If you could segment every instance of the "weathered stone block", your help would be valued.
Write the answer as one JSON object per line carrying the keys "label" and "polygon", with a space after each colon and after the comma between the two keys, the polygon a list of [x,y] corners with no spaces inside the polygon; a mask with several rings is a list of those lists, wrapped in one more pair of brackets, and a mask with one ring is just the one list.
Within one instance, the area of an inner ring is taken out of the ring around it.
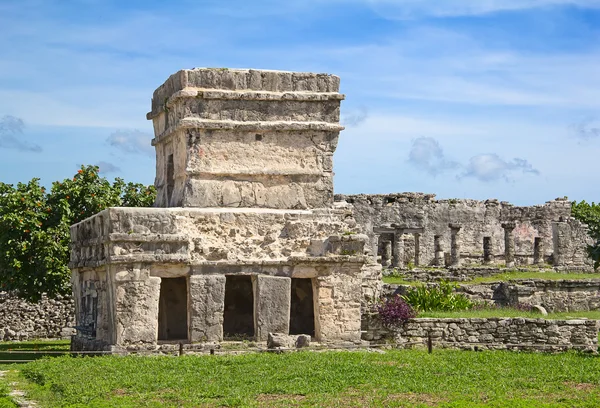
{"label": "weathered stone block", "polygon": [[225,289],[225,283],[226,279],[225,275],[192,275],[189,279],[190,317],[190,341],[194,342],[209,341],[221,341],[223,338],[223,320]]}
{"label": "weathered stone block", "polygon": [[286,277],[278,277],[258,275],[253,279],[255,298],[255,334],[258,341],[266,341],[269,333],[285,333],[289,332],[290,311],[291,299],[291,279]]}

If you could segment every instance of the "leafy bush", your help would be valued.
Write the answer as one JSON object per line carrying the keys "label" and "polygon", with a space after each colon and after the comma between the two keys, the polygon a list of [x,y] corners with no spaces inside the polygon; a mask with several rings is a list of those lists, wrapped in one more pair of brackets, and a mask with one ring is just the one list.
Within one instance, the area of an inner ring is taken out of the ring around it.
{"label": "leafy bush", "polygon": [[428,312],[429,311],[443,311],[464,310],[472,308],[474,303],[463,294],[458,294],[453,291],[458,285],[443,281],[434,286],[428,286],[423,284],[408,289],[407,293],[403,297],[406,302],[418,311]]}
{"label": "leafy bush", "polygon": [[407,320],[417,316],[415,311],[401,296],[397,295],[383,300],[377,306],[377,311],[382,324],[387,327],[392,327],[403,323]]}
{"label": "leafy bush", "polygon": [[112,184],[98,174],[99,170],[98,166],[82,166],[74,176],[61,182],[53,182],[50,194],[35,178],[27,183],[19,183],[15,186],[0,182],[0,290],[18,291],[21,296],[36,301],[44,291],[51,297],[58,294],[64,294],[70,291],[68,262],[69,258],[69,226],[74,224],[108,207],[115,206],[151,206],[155,199],[155,190],[153,186],[125,182],[119,178]]}
{"label": "leafy bush", "polygon": [[592,245],[588,245],[587,250],[589,256],[594,262],[594,269],[598,269],[600,266],[600,203],[596,205],[593,201],[590,205],[585,200],[578,203],[574,201],[571,208],[572,216],[588,226],[588,233],[596,242]]}

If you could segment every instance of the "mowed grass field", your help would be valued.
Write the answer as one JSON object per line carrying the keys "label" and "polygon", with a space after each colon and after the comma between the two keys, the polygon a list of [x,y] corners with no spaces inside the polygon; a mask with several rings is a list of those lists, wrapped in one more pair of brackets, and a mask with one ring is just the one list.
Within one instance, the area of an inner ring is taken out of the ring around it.
{"label": "mowed grass field", "polygon": [[[1,383],[15,382],[41,407],[277,407],[303,406],[328,407],[401,407],[405,406],[478,407],[600,407],[600,356],[575,353],[549,354],[496,351],[474,352],[446,350],[436,350],[431,354],[417,350],[394,350],[385,352],[347,351],[272,353],[234,355],[163,357],[134,356],[72,357],[44,358],[28,364],[14,364]],[[0,394],[6,391],[6,385],[0,385]]]}
{"label": "mowed grass field", "polygon": [[[487,283],[503,281],[517,280],[526,279],[563,280],[597,279],[600,279],[600,273],[584,273],[576,272],[562,273],[547,271],[507,271],[502,273],[487,277],[477,277],[469,281],[457,282],[455,283],[463,285]],[[422,282],[416,281],[407,281],[401,276],[383,276],[382,280],[384,283],[393,284],[404,284],[414,286],[422,285]]]}

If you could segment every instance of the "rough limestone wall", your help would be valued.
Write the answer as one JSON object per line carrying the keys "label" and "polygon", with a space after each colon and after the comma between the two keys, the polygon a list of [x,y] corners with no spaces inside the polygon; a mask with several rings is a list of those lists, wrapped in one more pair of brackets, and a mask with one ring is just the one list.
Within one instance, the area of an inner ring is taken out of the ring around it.
{"label": "rough limestone wall", "polygon": [[[373,228],[393,224],[408,228],[424,228],[420,240],[420,265],[432,265],[434,258],[434,235],[441,235],[441,247],[445,253],[450,253],[450,232],[449,223],[457,223],[462,225],[460,232],[462,263],[483,263],[483,238],[488,236],[493,238],[493,253],[496,263],[504,263],[504,235],[503,222],[515,222],[514,236],[515,244],[515,260],[517,264],[533,264],[534,237],[542,237],[544,261],[549,261],[553,252],[552,237],[552,223],[570,215],[570,202],[563,199],[552,200],[545,204],[528,207],[520,207],[495,200],[482,201],[462,199],[436,200],[434,194],[412,193],[384,195],[337,195],[336,200],[351,203],[354,208],[354,217],[372,240]],[[580,245],[579,241],[573,245]]]}
{"label": "rough limestone wall", "polygon": [[425,345],[428,335],[431,335],[434,347],[470,349],[509,349],[539,351],[556,351],[568,349],[597,352],[598,334],[600,323],[596,320],[558,320],[511,318],[421,318],[411,319],[399,328],[394,330],[384,329],[375,315],[364,315],[363,320],[363,339],[370,341],[379,341],[390,338],[399,345],[412,346],[404,343],[417,343]]}
{"label": "rough limestone wall", "polygon": [[58,297],[54,299],[50,299],[44,295],[40,301],[36,303],[27,301],[7,292],[0,292],[0,341],[40,339],[53,339],[68,338],[75,332],[72,328],[75,324],[75,313],[73,300],[69,297]]}
{"label": "rough limestone wall", "polygon": [[593,261],[588,257],[586,249],[587,245],[591,245],[595,242],[588,234],[587,226],[571,217],[562,220],[553,224],[553,246],[555,266],[559,269],[566,270],[593,270]]}
{"label": "rough limestone wall", "polygon": [[[541,306],[549,312],[567,312],[600,310],[600,279],[575,280],[524,280],[505,282],[496,282],[473,285],[460,285],[456,291],[465,295],[475,302],[484,302],[501,306],[515,306],[520,305]],[[383,296],[402,295],[411,287],[407,285],[384,284],[382,290]]]}
{"label": "rough limestone wall", "polygon": [[318,306],[317,330],[321,335],[318,341],[326,342],[335,341],[360,342],[361,330],[361,293],[362,277],[359,271],[353,270],[351,265],[340,267],[329,275],[316,277],[316,297],[315,301]]}

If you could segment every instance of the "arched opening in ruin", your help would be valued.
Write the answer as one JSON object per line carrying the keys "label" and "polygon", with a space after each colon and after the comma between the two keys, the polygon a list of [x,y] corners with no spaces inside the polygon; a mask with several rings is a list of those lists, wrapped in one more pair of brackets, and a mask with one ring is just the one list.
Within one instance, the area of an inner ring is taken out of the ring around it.
{"label": "arched opening in ruin", "polygon": [[158,340],[188,340],[187,293],[187,277],[178,277],[176,278],[162,278],[160,286],[158,324]]}
{"label": "arched opening in ruin", "polygon": [[289,334],[307,334],[313,337],[315,336],[315,318],[314,307],[313,284],[313,280],[308,278],[292,278],[291,283],[290,325],[289,326]]}
{"label": "arched opening in ruin", "polygon": [[251,275],[227,275],[225,287],[223,332],[225,338],[250,337],[254,337],[255,333],[254,318],[254,293]]}

